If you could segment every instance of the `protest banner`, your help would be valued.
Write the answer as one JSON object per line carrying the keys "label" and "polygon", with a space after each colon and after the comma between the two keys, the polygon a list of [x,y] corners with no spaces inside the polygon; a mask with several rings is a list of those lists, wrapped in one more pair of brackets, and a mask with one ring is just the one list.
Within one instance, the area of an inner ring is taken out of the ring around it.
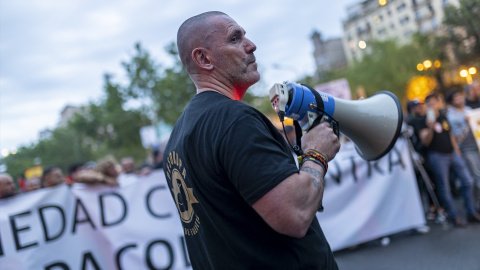
{"label": "protest banner", "polygon": [[325,209],[323,213],[317,213],[317,217],[333,251],[361,244],[385,236],[417,227],[426,223],[422,205],[412,164],[405,138],[399,138],[392,150],[379,160],[367,162],[359,157],[352,142],[348,142],[342,145],[342,149],[330,163],[326,179],[326,185],[323,200],[323,205]]}
{"label": "protest banner", "polygon": [[[0,201],[0,270],[43,269],[48,270],[106,269],[191,269],[178,211],[172,198],[162,170],[158,170],[147,176],[123,178],[121,187],[114,188],[101,185],[89,185],[76,184],[72,187],[62,185],[17,195]],[[326,211],[316,214],[328,241],[334,251],[425,224],[425,220],[405,139],[399,139],[392,151],[380,160],[368,162],[358,156],[352,143],[345,143],[335,159],[329,163],[323,202]]]}
{"label": "protest banner", "polygon": [[121,188],[112,188],[101,185],[73,187],[62,185],[19,195],[0,201],[0,268],[4,270],[43,269],[47,270],[100,269],[191,269],[185,245],[183,232],[175,205],[172,200],[163,172],[159,170],[146,177],[139,178],[137,182]]}

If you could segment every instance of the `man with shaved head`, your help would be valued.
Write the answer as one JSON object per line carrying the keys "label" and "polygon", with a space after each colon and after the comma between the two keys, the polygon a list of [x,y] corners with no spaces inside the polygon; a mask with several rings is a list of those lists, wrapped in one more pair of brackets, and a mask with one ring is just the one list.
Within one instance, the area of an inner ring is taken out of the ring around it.
{"label": "man with shaved head", "polygon": [[[197,89],[197,93],[176,123],[172,132],[164,154],[164,169],[168,184],[179,212],[193,269],[338,269],[331,250],[316,218],[316,213],[321,205],[327,166],[315,158],[305,158],[298,169],[288,146],[282,136],[268,118],[255,109],[241,102],[248,88],[260,80],[254,53],[257,46],[245,36],[245,30],[226,14],[217,11],[203,13],[186,20],[178,29],[177,42],[180,58]],[[303,151],[321,154],[328,161],[334,158],[340,147],[338,139],[329,125],[324,123],[315,127],[302,138]]]}
{"label": "man with shaved head", "polygon": [[0,199],[2,199],[10,197],[15,195],[16,194],[15,185],[13,179],[10,174],[6,173],[0,173]]}

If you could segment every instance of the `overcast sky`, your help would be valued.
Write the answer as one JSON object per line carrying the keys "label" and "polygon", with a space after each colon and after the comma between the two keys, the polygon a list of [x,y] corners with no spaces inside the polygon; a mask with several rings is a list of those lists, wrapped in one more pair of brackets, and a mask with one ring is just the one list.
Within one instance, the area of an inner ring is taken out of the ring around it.
{"label": "overcast sky", "polygon": [[[342,37],[342,20],[346,18],[346,7],[360,0],[292,0],[288,1],[276,0],[155,0],[104,1],[82,0],[40,0],[36,1],[17,0],[13,1],[0,1],[0,152],[4,149],[12,150],[22,145],[28,145],[37,140],[39,131],[57,126],[61,110],[67,105],[86,105],[90,101],[98,101],[103,95],[103,74],[107,72],[115,75],[114,80],[120,81],[125,75],[120,64],[134,54],[133,45],[139,41],[152,55],[157,63],[168,65],[172,62],[164,49],[166,45],[175,40],[178,27],[187,18],[206,11],[217,10],[227,13],[245,29],[248,37],[257,45],[256,58],[262,77],[266,85],[298,78],[314,72],[313,45],[310,36],[317,29],[325,39]],[[276,63],[282,69],[274,68]]]}

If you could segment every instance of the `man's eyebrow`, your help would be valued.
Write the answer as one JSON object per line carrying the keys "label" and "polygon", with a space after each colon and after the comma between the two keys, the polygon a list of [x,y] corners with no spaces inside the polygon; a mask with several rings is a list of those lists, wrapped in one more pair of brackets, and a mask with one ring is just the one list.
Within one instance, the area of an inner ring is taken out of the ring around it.
{"label": "man's eyebrow", "polygon": [[241,34],[245,35],[246,33],[246,31],[242,28],[235,28],[230,34],[230,36]]}

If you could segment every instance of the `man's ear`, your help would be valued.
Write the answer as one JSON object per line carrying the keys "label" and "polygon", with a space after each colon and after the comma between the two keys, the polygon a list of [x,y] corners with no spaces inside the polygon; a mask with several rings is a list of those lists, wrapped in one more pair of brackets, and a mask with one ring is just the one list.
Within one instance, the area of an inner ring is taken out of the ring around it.
{"label": "man's ear", "polygon": [[192,52],[192,58],[195,63],[200,69],[211,70],[213,69],[213,66],[210,60],[210,56],[208,54],[207,50],[204,48],[195,48]]}

